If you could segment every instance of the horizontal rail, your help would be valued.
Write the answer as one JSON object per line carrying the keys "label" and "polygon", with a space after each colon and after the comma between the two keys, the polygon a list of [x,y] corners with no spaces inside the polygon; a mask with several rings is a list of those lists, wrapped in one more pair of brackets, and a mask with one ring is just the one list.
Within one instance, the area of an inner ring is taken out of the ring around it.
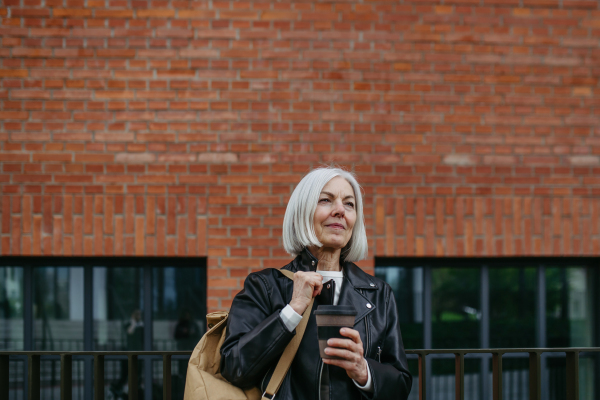
{"label": "horizontal rail", "polygon": [[[192,351],[0,351],[0,399],[7,399],[9,395],[9,358],[26,357],[28,362],[28,390],[30,399],[40,399],[40,360],[60,358],[61,372],[61,399],[70,400],[72,387],[71,373],[73,360],[82,357],[93,357],[94,365],[94,390],[95,398],[104,398],[104,361],[111,357],[128,358],[128,375],[129,399],[138,400],[138,361],[140,357],[161,358],[163,363],[163,399],[171,400],[171,361],[174,356],[190,356]],[[582,353],[599,353],[600,347],[581,347],[579,348],[509,348],[487,349],[434,349],[406,350],[406,355],[418,355],[418,372],[419,378],[418,391],[420,400],[426,400],[426,364],[427,356],[446,355],[455,359],[455,400],[464,400],[464,361],[466,355],[487,354],[492,356],[493,400],[502,400],[502,357],[507,354],[523,353],[523,356],[529,357],[529,400],[541,400],[541,354],[546,353],[566,353],[566,399],[579,399],[579,359]]]}
{"label": "horizontal rail", "polygon": [[533,352],[540,353],[544,353],[579,352],[600,352],[600,347],[581,347],[577,348],[573,347],[574,348],[518,348],[474,349],[431,349],[409,350],[404,351],[407,354],[427,354],[425,355],[434,354],[455,354],[459,353],[466,354],[485,353],[489,354],[500,353],[504,354],[509,353],[529,353]]}
{"label": "horizontal rail", "polygon": [[581,353],[600,353],[600,348],[580,347],[582,348],[515,348],[491,349],[440,349],[406,350],[406,355],[418,355],[419,365],[419,400],[426,400],[425,379],[425,359],[427,355],[455,355],[455,400],[464,400],[464,359],[466,354],[491,354],[493,367],[492,376],[493,380],[492,384],[493,400],[502,400],[502,358],[504,354],[519,353],[526,353],[529,357],[529,400],[541,400],[541,353],[566,353],[566,399],[579,399],[579,370],[578,361]]}
{"label": "horizontal rail", "polygon": [[17,356],[21,355],[24,356],[34,355],[43,356],[59,356],[63,355],[80,356],[94,356],[98,355],[107,356],[127,356],[131,355],[144,356],[152,356],[175,355],[188,356],[192,354],[192,350],[188,351],[0,351],[0,355]]}

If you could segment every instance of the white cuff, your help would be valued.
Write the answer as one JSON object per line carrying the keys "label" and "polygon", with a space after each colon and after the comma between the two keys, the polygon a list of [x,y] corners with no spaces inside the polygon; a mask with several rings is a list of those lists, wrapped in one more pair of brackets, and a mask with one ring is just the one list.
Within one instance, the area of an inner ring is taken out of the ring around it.
{"label": "white cuff", "polygon": [[373,384],[370,369],[367,362],[367,364],[368,380],[364,386],[359,385],[355,380],[353,380],[354,384],[360,389],[366,392],[372,393],[373,391]]}
{"label": "white cuff", "polygon": [[280,316],[285,325],[287,329],[291,332],[295,329],[302,319],[302,316],[295,312],[295,311],[289,304],[285,307],[284,307],[280,313]]}

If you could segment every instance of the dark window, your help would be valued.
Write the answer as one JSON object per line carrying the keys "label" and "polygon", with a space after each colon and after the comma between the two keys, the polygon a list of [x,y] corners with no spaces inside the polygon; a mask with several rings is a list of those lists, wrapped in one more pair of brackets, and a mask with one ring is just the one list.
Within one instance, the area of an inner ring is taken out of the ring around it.
{"label": "dark window", "polygon": [[[132,350],[192,350],[206,329],[206,258],[68,257],[2,257],[0,261],[0,350],[52,350],[56,351],[99,350],[113,351]],[[73,398],[78,399],[92,398],[92,358],[73,360]],[[107,357],[105,364],[106,392],[117,397],[126,385],[126,361]],[[153,398],[162,398],[162,364],[141,356],[140,381],[146,387],[152,387]],[[59,398],[60,370],[58,361],[42,360],[42,397],[46,399]],[[11,398],[22,399],[26,392],[26,362],[15,358],[11,363]],[[172,366],[173,380],[173,398],[182,398],[187,360],[174,357]]]}
{"label": "dark window", "polygon": [[[600,259],[596,258],[376,258],[375,275],[390,284],[396,297],[405,347],[409,349],[574,347],[596,347],[600,345],[600,273]],[[483,393],[491,393],[491,361],[487,355],[472,354],[465,361],[465,399],[484,399]],[[528,399],[528,361],[526,354],[508,353],[503,356],[503,381],[511,399]],[[429,382],[428,395],[435,399],[451,398],[454,390],[454,360],[442,355],[431,355],[428,365]],[[565,355],[545,353],[543,357],[542,397],[554,400],[565,399]],[[600,369],[600,357],[595,353],[580,353],[580,390],[583,398],[600,399],[600,385],[596,382]],[[409,367],[416,373],[416,360],[409,356]],[[412,391],[411,399],[418,399],[418,391]]]}

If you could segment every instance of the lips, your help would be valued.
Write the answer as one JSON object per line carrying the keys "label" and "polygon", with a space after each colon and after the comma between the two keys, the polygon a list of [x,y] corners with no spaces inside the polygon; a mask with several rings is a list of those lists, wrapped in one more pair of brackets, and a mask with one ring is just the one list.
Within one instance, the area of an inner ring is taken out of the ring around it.
{"label": "lips", "polygon": [[339,224],[331,224],[329,225],[325,225],[328,227],[335,229],[345,229],[343,225]]}

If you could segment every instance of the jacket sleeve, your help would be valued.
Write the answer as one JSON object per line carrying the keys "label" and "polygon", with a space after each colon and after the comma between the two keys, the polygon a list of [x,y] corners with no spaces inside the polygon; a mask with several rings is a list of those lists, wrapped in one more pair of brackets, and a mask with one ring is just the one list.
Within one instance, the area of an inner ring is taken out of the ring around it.
{"label": "jacket sleeve", "polygon": [[266,280],[258,274],[254,273],[249,275],[244,284],[244,289],[235,296],[228,316],[226,337],[221,348],[221,373],[223,377],[236,386],[246,388],[259,385],[261,380],[269,368],[275,365],[286,347],[296,332],[289,332],[280,316],[280,309],[272,310],[271,302],[272,288],[268,287]]}
{"label": "jacket sleeve", "polygon": [[386,303],[386,328],[385,337],[381,346],[382,352],[380,361],[369,358],[366,359],[371,372],[373,383],[373,393],[369,393],[362,391],[363,396],[370,399],[393,399],[406,400],[410,392],[412,384],[412,376],[409,371],[401,335],[396,303],[392,290],[388,285],[384,285],[388,291]]}

